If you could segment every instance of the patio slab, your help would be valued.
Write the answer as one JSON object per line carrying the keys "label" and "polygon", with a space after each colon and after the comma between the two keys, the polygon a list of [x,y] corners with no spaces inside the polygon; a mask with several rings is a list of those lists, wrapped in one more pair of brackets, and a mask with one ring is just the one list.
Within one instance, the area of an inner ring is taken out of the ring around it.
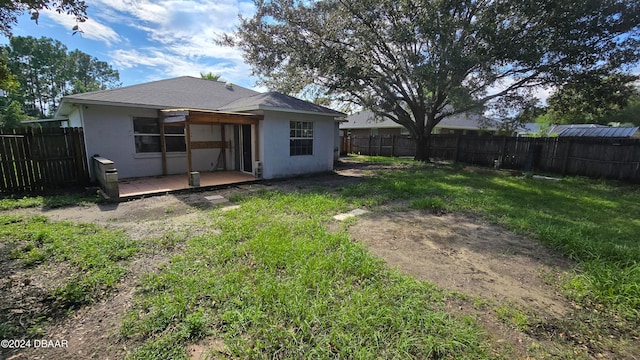
{"label": "patio slab", "polygon": [[[183,174],[137,178],[123,179],[118,182],[120,193],[120,198],[133,197],[143,195],[163,193],[191,188],[188,181],[188,174]],[[257,180],[253,175],[237,171],[222,171],[218,172],[200,172],[200,187],[225,185],[253,181]]]}

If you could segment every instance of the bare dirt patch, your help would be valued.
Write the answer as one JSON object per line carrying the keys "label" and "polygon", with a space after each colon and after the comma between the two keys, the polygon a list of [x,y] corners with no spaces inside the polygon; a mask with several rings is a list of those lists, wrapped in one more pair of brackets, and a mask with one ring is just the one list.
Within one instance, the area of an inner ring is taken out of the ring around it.
{"label": "bare dirt patch", "polygon": [[66,347],[30,349],[15,355],[14,359],[120,359],[125,357],[130,351],[132,344],[124,340],[119,334],[123,318],[132,305],[136,287],[140,284],[139,277],[144,274],[157,271],[158,267],[169,259],[169,253],[152,253],[138,258],[132,261],[129,267],[130,273],[123,278],[115,290],[111,292],[109,296],[93,304],[80,308],[67,317],[62,317],[53,322],[46,329],[46,333],[39,338],[46,339],[59,340],[63,339],[69,341]]}
{"label": "bare dirt patch", "polygon": [[535,240],[517,235],[493,225],[459,215],[436,216],[420,211],[406,211],[370,215],[360,219],[350,230],[354,240],[362,241],[373,252],[383,258],[393,267],[424,280],[430,281],[445,289],[493,299],[499,302],[509,300],[534,309],[541,314],[547,313],[552,316],[563,316],[570,307],[565,298],[541,278],[541,274],[568,270],[572,265],[565,259],[556,255]]}
{"label": "bare dirt patch", "polygon": [[574,264],[543,246],[536,240],[523,236],[516,235],[499,227],[468,216],[449,214],[438,216],[420,211],[391,211],[364,216],[349,228],[353,240],[362,242],[371,251],[385,260],[390,266],[419,279],[430,281],[444,289],[476,298],[468,300],[453,297],[447,305],[451,311],[473,316],[499,343],[504,342],[513,349],[517,357],[526,356],[540,339],[535,339],[516,329],[514,325],[499,320],[493,312],[496,307],[512,308],[541,320],[562,318],[572,311],[572,306],[549,279],[573,268]]}

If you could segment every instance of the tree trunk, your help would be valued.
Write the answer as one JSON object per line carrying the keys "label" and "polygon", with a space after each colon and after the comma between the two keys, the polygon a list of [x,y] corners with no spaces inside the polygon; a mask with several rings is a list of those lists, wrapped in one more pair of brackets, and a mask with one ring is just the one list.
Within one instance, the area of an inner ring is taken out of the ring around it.
{"label": "tree trunk", "polygon": [[414,160],[419,161],[423,161],[428,162],[429,160],[429,137],[422,136],[416,139],[416,151],[415,155]]}

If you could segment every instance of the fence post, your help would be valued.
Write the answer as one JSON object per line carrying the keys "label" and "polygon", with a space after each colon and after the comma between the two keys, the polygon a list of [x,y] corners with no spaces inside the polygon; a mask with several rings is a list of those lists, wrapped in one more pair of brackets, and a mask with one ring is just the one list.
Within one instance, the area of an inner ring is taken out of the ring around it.
{"label": "fence post", "polygon": [[368,146],[368,150],[367,155],[372,155],[371,150],[372,135],[369,135]]}
{"label": "fence post", "polygon": [[499,160],[499,164],[503,164],[504,162],[504,160],[506,151],[507,135],[503,136],[502,147]]}
{"label": "fence post", "polygon": [[377,137],[378,139],[377,156],[381,156],[382,140],[382,136],[378,135]]}
{"label": "fence post", "polygon": [[566,175],[566,171],[568,163],[568,161],[571,149],[572,142],[571,138],[568,138],[567,143],[567,149],[564,156],[563,160],[562,169],[562,174],[563,176]]}
{"label": "fence post", "polygon": [[458,156],[461,139],[461,138],[460,134],[456,134],[456,145],[454,153],[453,161],[456,163],[458,162]]}
{"label": "fence post", "polygon": [[395,156],[395,152],[396,136],[394,135],[392,135],[392,141],[391,152],[391,156],[393,157]]}

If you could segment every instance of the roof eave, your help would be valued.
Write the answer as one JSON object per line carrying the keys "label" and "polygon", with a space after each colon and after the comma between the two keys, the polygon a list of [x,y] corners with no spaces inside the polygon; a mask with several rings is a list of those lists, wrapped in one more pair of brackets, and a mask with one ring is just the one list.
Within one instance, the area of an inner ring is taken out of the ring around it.
{"label": "roof eave", "polygon": [[69,120],[68,117],[53,117],[55,118],[45,119],[29,120],[21,121],[22,124],[45,123],[47,122],[62,121],[67,121]]}
{"label": "roof eave", "polygon": [[259,105],[257,106],[248,106],[229,108],[225,108],[224,111],[242,112],[249,111],[256,111],[260,110],[265,111],[272,111],[293,113],[315,115],[337,117],[345,117],[347,114],[336,111],[331,110],[331,112],[320,112],[294,109],[277,107]]}
{"label": "roof eave", "polygon": [[63,99],[64,102],[65,100],[71,104],[96,105],[116,106],[121,107],[128,107],[147,108],[156,109],[175,108],[175,106],[163,106],[151,104],[130,103],[107,101],[96,100],[88,99],[84,99],[71,98],[67,99]]}
{"label": "roof eave", "polygon": [[[90,105],[105,106],[128,107],[151,109],[157,109],[161,110],[170,109],[175,109],[177,106],[164,105],[152,104],[130,103],[97,100],[87,99],[67,98],[63,98],[60,105],[59,110],[62,109],[66,102],[69,107],[71,107],[75,104]],[[217,110],[211,109],[198,109],[196,110],[213,111]],[[59,114],[56,111],[56,116],[60,115],[64,116],[69,114],[70,110],[67,114]]]}

